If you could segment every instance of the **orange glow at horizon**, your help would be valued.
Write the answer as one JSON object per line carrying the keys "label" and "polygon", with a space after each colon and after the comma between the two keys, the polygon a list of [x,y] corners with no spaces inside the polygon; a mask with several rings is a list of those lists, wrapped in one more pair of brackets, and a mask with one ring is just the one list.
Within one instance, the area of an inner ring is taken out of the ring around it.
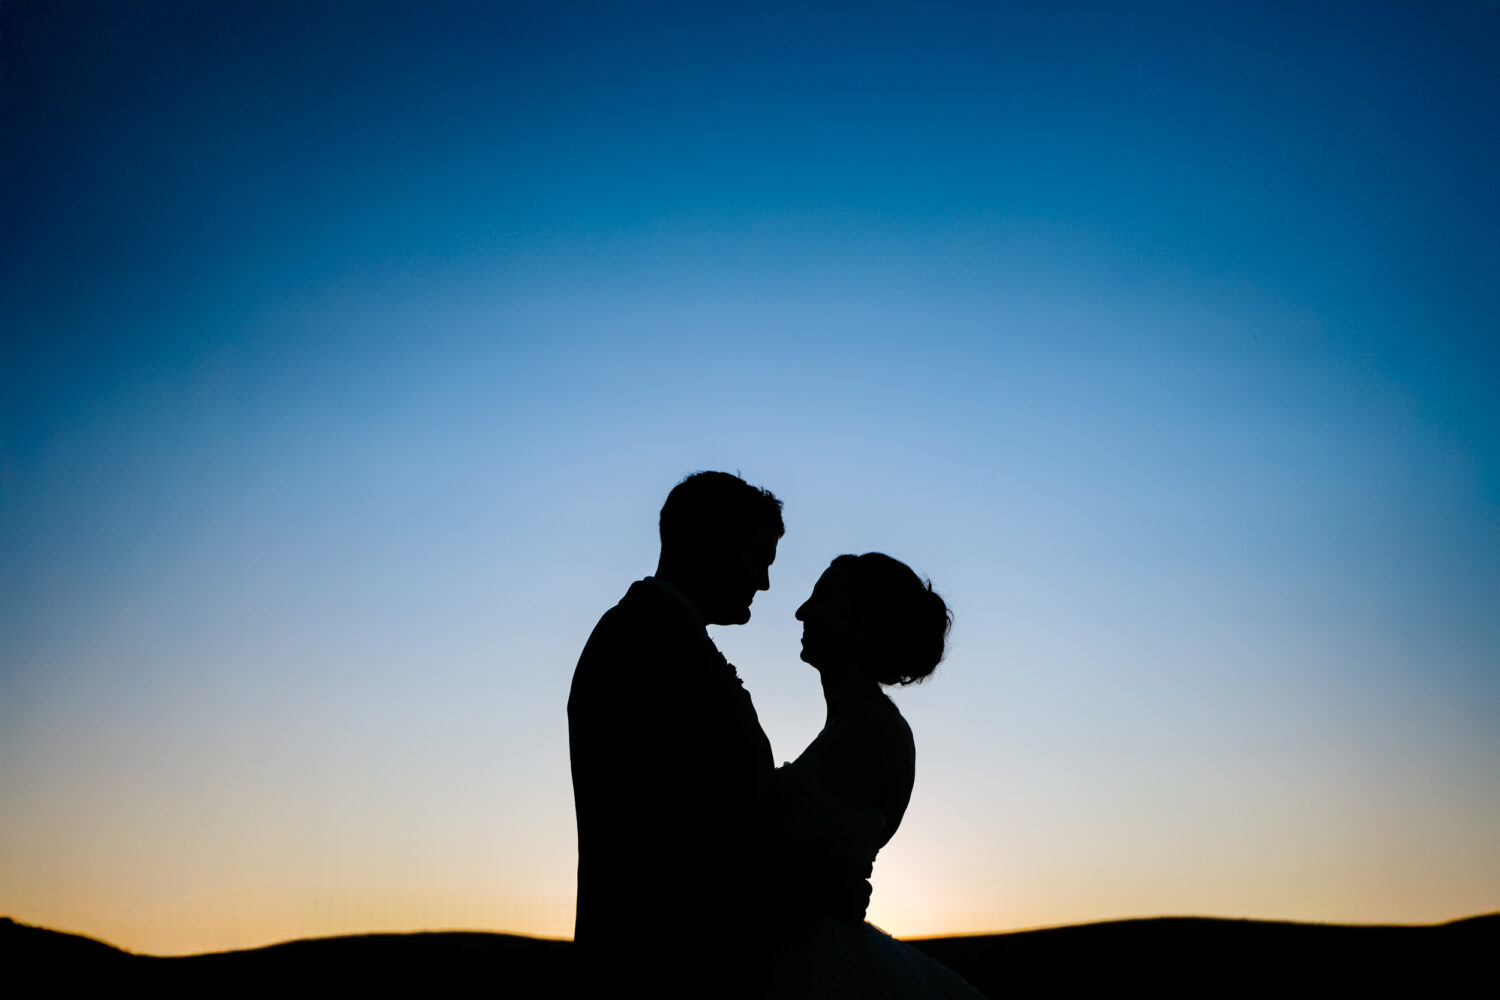
{"label": "orange glow at horizon", "polygon": [[[5,914],[21,922],[91,937],[135,953],[171,956],[257,948],[291,940],[365,934],[440,931],[477,931],[571,940],[573,919],[572,896],[440,891],[264,888],[250,886],[146,901],[121,891],[105,895],[50,893],[44,898],[10,897]],[[1144,885],[1162,872],[1126,879],[1098,869],[1079,871],[1080,882],[1072,893],[1043,877],[1029,887],[1014,868],[1007,877],[1015,892],[1007,905],[969,894],[933,895],[931,885],[948,882],[944,866],[974,867],[953,855],[946,862],[919,844],[897,851],[893,845],[877,863],[869,921],[901,938],[995,933],[1155,916],[1199,916],[1342,924],[1436,924],[1493,911],[1480,894],[1460,892],[1420,899],[1378,898],[1358,883],[1358,871],[1345,872],[1338,886],[1311,884],[1300,899],[1279,891],[1254,892],[1255,873],[1228,873],[1220,878]],[[990,883],[998,874],[986,870],[977,882]],[[1241,899],[1241,906],[1225,906],[1228,899]]]}

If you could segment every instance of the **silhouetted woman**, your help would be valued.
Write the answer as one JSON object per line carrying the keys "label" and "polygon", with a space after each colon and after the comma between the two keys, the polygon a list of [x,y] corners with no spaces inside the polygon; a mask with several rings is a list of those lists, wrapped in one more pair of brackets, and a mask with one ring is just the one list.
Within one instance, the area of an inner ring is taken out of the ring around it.
{"label": "silhouetted woman", "polygon": [[[869,874],[876,854],[897,830],[908,805],[914,781],[915,747],[911,729],[881,687],[909,684],[929,676],[943,657],[951,617],[943,600],[906,565],[881,553],[837,557],[795,615],[804,624],[801,658],[819,671],[827,707],[826,725],[798,759],[777,771],[790,835],[829,865]],[[979,998],[976,990],[925,954],[864,922],[840,919],[834,912],[815,913],[810,921],[794,929],[771,963],[769,995],[784,997],[898,997]]]}

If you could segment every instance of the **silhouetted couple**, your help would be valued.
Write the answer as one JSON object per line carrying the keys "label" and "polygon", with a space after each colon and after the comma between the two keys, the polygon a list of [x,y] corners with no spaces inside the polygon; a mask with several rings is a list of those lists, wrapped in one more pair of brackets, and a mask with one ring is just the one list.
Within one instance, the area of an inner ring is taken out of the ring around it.
{"label": "silhouetted couple", "polygon": [[909,683],[929,675],[942,656],[950,617],[942,600],[905,565],[880,553],[836,558],[796,614],[804,624],[801,658],[819,671],[827,704],[827,724],[797,761],[778,770],[747,690],[710,639],[704,626],[746,624],[756,592],[769,588],[768,572],[784,529],[778,498],[725,472],[700,472],[675,486],[660,513],[661,555],[655,575],[637,582],[599,622],[579,659],[568,707],[579,851],[576,940],[582,997],[637,993],[655,997],[975,997],[965,982],[921,953],[863,922],[874,856],[897,829],[912,792],[915,754],[912,732],[880,686]]}

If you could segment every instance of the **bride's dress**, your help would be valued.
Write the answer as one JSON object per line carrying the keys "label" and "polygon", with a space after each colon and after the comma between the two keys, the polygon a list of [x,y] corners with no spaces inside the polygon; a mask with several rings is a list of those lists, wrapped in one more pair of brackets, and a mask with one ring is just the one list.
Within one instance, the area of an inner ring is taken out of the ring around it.
{"label": "bride's dress", "polygon": [[[889,699],[879,696],[832,720],[797,760],[778,769],[777,780],[789,836],[841,866],[868,874],[877,854],[898,827],[910,795],[915,752],[909,728]],[[819,913],[782,939],[771,958],[767,996],[782,998],[862,998],[898,1000],[984,1000],[983,996],[960,977],[912,945],[899,941],[867,922],[842,921]],[[852,804],[834,792],[848,789],[851,768],[865,771],[863,788],[878,805]]]}

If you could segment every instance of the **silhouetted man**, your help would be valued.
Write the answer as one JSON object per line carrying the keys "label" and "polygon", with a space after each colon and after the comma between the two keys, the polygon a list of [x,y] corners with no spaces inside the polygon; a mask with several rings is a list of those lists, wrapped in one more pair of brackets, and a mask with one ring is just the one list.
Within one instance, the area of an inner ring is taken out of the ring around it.
{"label": "silhouetted man", "polygon": [[755,593],[769,588],[768,572],[784,530],[779,499],[725,472],[698,472],[678,484],[669,494],[660,516],[661,554],[655,575],[637,582],[597,624],[578,662],[568,706],[571,757],[579,846],[576,940],[583,996],[603,996],[637,987],[652,996],[733,996],[751,993],[764,940],[777,926],[775,888],[785,868],[764,812],[775,761],[747,691],[706,633],[705,624],[745,624]]}

